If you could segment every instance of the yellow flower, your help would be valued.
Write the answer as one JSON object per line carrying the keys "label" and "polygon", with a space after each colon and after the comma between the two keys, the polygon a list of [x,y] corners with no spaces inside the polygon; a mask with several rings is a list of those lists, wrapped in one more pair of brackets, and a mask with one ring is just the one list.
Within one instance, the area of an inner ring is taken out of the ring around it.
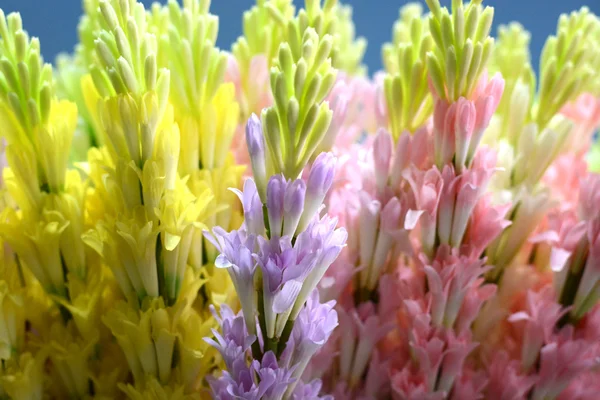
{"label": "yellow flower", "polygon": [[200,131],[201,139],[200,143],[201,155],[201,164],[203,169],[213,169],[223,166],[229,153],[229,149],[238,123],[239,113],[239,106],[235,100],[235,89],[232,83],[228,83],[220,86],[211,102],[207,103],[201,113],[200,124]]}
{"label": "yellow flower", "polygon": [[[98,336],[92,337],[88,339],[80,337],[70,324],[66,325],[61,322],[57,322],[51,328],[48,337],[44,338],[42,349],[47,349],[52,365],[60,379],[60,384],[68,396],[80,398],[89,394],[89,380],[91,376],[89,361],[98,339]],[[59,384],[54,381],[53,385]]]}
{"label": "yellow flower", "polygon": [[10,287],[8,283],[4,280],[0,280],[0,360],[7,360],[13,357],[14,354],[19,354],[23,349],[25,337],[25,306],[23,299],[18,290],[18,288]]}
{"label": "yellow flower", "polygon": [[38,216],[39,220],[25,220],[12,209],[8,208],[2,212],[0,224],[0,233],[21,258],[23,262],[32,272],[44,288],[50,293],[65,297],[66,295],[65,279],[60,252],[60,241],[61,235],[69,224],[59,212],[46,210]]}
{"label": "yellow flower", "polygon": [[48,123],[38,127],[34,134],[34,144],[36,148],[37,158],[41,168],[41,178],[43,185],[47,185],[47,190],[51,192],[58,193],[64,189],[66,171],[68,164],[69,154],[77,120],[77,109],[74,103],[66,101],[56,101],[52,103]]}
{"label": "yellow flower", "polygon": [[0,388],[4,390],[9,396],[9,398],[27,400],[42,400],[44,393],[45,377],[44,368],[47,357],[47,352],[41,351],[34,355],[28,352],[20,355],[18,359],[10,362],[5,363],[0,379]]}

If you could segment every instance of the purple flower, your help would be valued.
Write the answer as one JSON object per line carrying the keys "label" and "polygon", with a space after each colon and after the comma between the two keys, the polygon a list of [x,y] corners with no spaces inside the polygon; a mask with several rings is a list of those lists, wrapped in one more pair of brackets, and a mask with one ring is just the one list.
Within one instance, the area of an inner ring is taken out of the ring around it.
{"label": "purple flower", "polygon": [[275,237],[269,240],[259,237],[259,251],[256,258],[262,270],[263,275],[264,307],[267,337],[273,338],[275,334],[275,326],[276,314],[282,314],[291,309],[302,287],[303,281],[315,266],[318,254],[314,251],[299,251],[292,246],[290,237],[286,236],[281,238]]}
{"label": "purple flower", "polygon": [[295,381],[292,377],[293,368],[289,369],[279,367],[275,354],[271,350],[263,355],[262,362],[260,363],[254,359],[253,364],[253,369],[257,372],[261,385],[269,386],[264,393],[262,398],[265,400],[277,400],[282,398],[291,383]]}
{"label": "purple flower", "polygon": [[319,301],[319,295],[316,289],[311,294],[295,321],[291,336],[282,355],[282,360],[287,361],[288,365],[294,366],[295,370],[292,376],[299,379],[312,357],[327,341],[335,329],[338,325],[338,318],[336,310],[334,309],[335,301],[330,301],[321,305]]}
{"label": "purple flower", "polygon": [[327,270],[339,255],[346,243],[347,237],[347,231],[343,228],[336,229],[337,219],[326,215],[319,219],[314,219],[308,227],[297,238],[295,247],[300,254],[307,253],[316,253],[317,260],[314,268],[312,268],[309,274],[305,279],[291,314],[292,319],[295,318],[309,295],[315,289]]}
{"label": "purple flower", "polygon": [[288,184],[286,190],[284,200],[284,221],[283,234],[291,237],[294,236],[304,209],[304,205],[306,189],[306,184],[300,178]]}
{"label": "purple flower", "polygon": [[260,119],[253,113],[246,124],[246,140],[250,157],[254,179],[256,180],[258,191],[263,202],[265,201],[266,181],[265,142]]}
{"label": "purple flower", "polygon": [[245,354],[252,344],[256,340],[256,336],[248,334],[244,320],[241,315],[234,315],[232,310],[226,304],[222,304],[220,318],[213,305],[210,306],[211,311],[221,327],[221,333],[214,329],[212,331],[216,341],[211,338],[204,338],[204,340],[220,352],[229,370],[233,371],[237,361],[241,360],[245,362]]}
{"label": "purple flower", "polygon": [[263,204],[257,190],[254,180],[249,178],[244,183],[243,192],[235,188],[229,189],[236,194],[242,203],[244,214],[244,225],[250,234],[258,235],[263,235],[265,231],[263,212]]}
{"label": "purple flower", "polygon": [[332,184],[335,172],[336,158],[330,153],[321,153],[316,159],[312,166],[308,177],[306,191],[306,197],[304,207],[304,211],[300,222],[299,229],[301,231],[307,226],[322,205],[326,195]]}
{"label": "purple flower", "polygon": [[267,188],[267,199],[266,201],[270,232],[271,236],[280,237],[283,228],[284,208],[284,202],[287,183],[283,175],[279,174],[270,178]]}
{"label": "purple flower", "polygon": [[303,212],[306,188],[306,184],[300,179],[287,181],[283,175],[274,175],[269,181],[267,188],[267,207],[271,236],[294,236]]}
{"label": "purple flower", "polygon": [[248,367],[244,359],[239,359],[231,366],[230,371],[224,371],[221,377],[217,378],[212,377],[208,377],[209,384],[213,393],[213,398],[224,400],[236,399],[259,400],[281,400],[291,384],[295,381],[291,376],[293,369],[279,368],[276,357],[273,352],[268,352],[263,355],[262,362],[253,360]]}
{"label": "purple flower", "polygon": [[256,268],[256,263],[253,257],[253,251],[256,243],[255,236],[246,234],[244,230],[235,230],[228,233],[220,227],[214,227],[212,236],[208,231],[204,232],[206,237],[220,252],[215,261],[216,268],[227,268],[241,303],[243,315],[251,333],[255,334],[256,297],[254,286],[254,275]]}
{"label": "purple flower", "polygon": [[333,396],[327,395],[323,396],[319,396],[322,387],[322,383],[320,379],[316,379],[308,383],[299,382],[293,392],[291,398],[293,400],[334,400]]}
{"label": "purple flower", "polygon": [[256,385],[254,378],[254,371],[247,366],[244,360],[237,360],[231,372],[225,371],[218,379],[208,375],[207,379],[212,391],[213,399],[222,400],[242,399],[245,400],[260,400],[268,387],[267,385]]}

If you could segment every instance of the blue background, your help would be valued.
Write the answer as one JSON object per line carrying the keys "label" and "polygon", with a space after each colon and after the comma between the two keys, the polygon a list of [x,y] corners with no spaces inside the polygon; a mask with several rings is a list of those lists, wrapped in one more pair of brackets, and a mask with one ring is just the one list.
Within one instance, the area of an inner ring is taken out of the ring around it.
{"label": "blue background", "polygon": [[[0,7],[6,12],[19,11],[23,18],[25,27],[30,35],[40,37],[42,52],[46,60],[53,62],[57,54],[64,51],[71,52],[77,40],[77,23],[82,12],[80,0],[0,0]],[[495,15],[493,31],[495,36],[497,25],[517,21],[524,25],[532,34],[531,47],[534,68],[537,69],[538,59],[546,37],[555,32],[557,20],[560,14],[574,10],[586,4],[595,14],[600,14],[600,0],[488,0],[483,3],[495,7]],[[391,39],[392,23],[398,18],[398,8],[407,1],[379,0],[345,0],[344,2],[353,6],[357,34],[366,38],[369,44],[365,58],[370,74],[381,68],[380,46]],[[229,50],[231,45],[241,33],[241,22],[242,12],[254,4],[254,0],[212,0],[211,12],[220,17],[220,27],[218,45],[223,49]],[[442,0],[442,4],[449,6],[451,0]],[[144,0],[143,3],[148,6],[153,1]],[[297,5],[303,4],[303,1],[294,0]]]}

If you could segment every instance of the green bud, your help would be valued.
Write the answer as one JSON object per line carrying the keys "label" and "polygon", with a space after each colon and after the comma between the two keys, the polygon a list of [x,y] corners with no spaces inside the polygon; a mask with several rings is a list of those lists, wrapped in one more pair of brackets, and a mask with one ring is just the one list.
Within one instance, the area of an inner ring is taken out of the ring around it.
{"label": "green bud", "polygon": [[115,60],[109,48],[105,42],[100,39],[95,40],[96,50],[99,57],[102,62],[104,67],[107,68],[111,67],[115,65]]}
{"label": "green bud", "polygon": [[[32,95],[31,91],[28,67],[27,66],[25,62],[21,61],[17,63],[17,67],[19,79],[19,81],[21,85],[23,93],[27,96],[28,96]],[[35,95],[37,94],[32,94]]]}
{"label": "green bud", "polygon": [[17,72],[15,70],[13,65],[8,59],[3,57],[0,61],[0,70],[4,76],[8,84],[11,91],[18,91],[19,85],[19,81],[17,76]]}
{"label": "green bud", "polygon": [[107,0],[99,0],[99,6],[105,22],[106,22],[110,30],[115,30],[119,24],[118,18],[114,9]]}
{"label": "green bud", "polygon": [[427,54],[427,65],[433,85],[439,97],[443,99],[446,99],[442,69],[436,56],[431,52]]}
{"label": "green bud", "polygon": [[52,97],[52,92],[51,88],[48,84],[44,84],[41,89],[40,92],[39,109],[42,123],[46,123],[49,117],[50,113]]}
{"label": "green bud", "polygon": [[321,85],[322,79],[320,75],[315,75],[312,80],[308,82],[308,86],[305,91],[301,99],[301,105],[304,107],[309,106],[316,103],[318,99],[317,98]]}
{"label": "green bud", "polygon": [[476,40],[481,41],[485,40],[485,38],[489,36],[494,14],[494,10],[493,7],[486,7],[480,17],[478,23],[476,36]]}
{"label": "green bud", "polygon": [[328,73],[324,76],[321,82],[319,91],[317,95],[317,101],[320,102],[327,96],[335,84],[337,77],[337,71],[334,69],[330,69]]}
{"label": "green bud", "polygon": [[144,72],[145,86],[147,90],[154,90],[156,86],[157,72],[156,57],[152,54],[145,59],[144,66]]}
{"label": "green bud", "polygon": [[27,102],[27,109],[31,126],[37,126],[40,124],[41,120],[38,107],[36,103],[33,99],[29,98]]}
{"label": "green bud", "polygon": [[287,43],[283,43],[280,47],[278,56],[279,66],[283,74],[287,76],[292,76],[292,70],[294,62],[292,53],[290,48]]}
{"label": "green bud", "polygon": [[301,94],[303,91],[307,74],[307,67],[306,63],[304,59],[300,59],[296,65],[296,68],[294,76],[294,89],[296,94]]}
{"label": "green bud", "polygon": [[[291,97],[288,103],[286,114],[287,116],[287,122],[289,131],[291,135],[295,135],[297,127],[299,115],[299,111],[300,107],[298,101],[295,97]],[[293,145],[297,144],[296,143],[295,137],[290,137]]]}
{"label": "green bud", "polygon": [[127,38],[121,27],[117,26],[114,31],[117,48],[122,57],[129,61],[132,61],[131,49]]}
{"label": "green bud", "polygon": [[117,67],[123,81],[128,90],[133,93],[138,93],[138,84],[135,75],[128,62],[123,57],[119,57],[117,61]]}
{"label": "green bud", "polygon": [[13,112],[23,127],[27,127],[28,126],[26,118],[19,99],[16,93],[10,91],[7,96],[9,104]]}
{"label": "green bud", "polygon": [[471,39],[476,40],[476,36],[481,9],[480,7],[467,7],[467,14],[465,28],[465,37]]}
{"label": "green bud", "polygon": [[14,35],[14,40],[16,60],[19,62],[25,60],[27,49],[28,42],[28,38],[27,34],[23,31],[19,31]]}
{"label": "green bud", "polygon": [[324,63],[330,56],[333,45],[333,38],[329,35],[325,35],[321,40],[318,47],[314,62],[315,65],[320,65]]}

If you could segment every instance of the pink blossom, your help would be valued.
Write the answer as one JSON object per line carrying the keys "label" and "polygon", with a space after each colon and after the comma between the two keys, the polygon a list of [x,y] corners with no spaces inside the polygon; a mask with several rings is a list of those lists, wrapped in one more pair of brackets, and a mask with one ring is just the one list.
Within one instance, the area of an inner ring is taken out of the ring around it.
{"label": "pink blossom", "polygon": [[521,359],[524,370],[528,370],[533,367],[538,358],[542,346],[550,341],[557,323],[566,311],[556,302],[554,293],[550,288],[546,288],[540,292],[528,291],[527,296],[527,301],[525,310],[512,314],[507,320],[512,323],[522,324],[522,346]]}
{"label": "pink blossom", "polygon": [[519,361],[510,359],[506,351],[501,349],[494,354],[490,362],[486,365],[489,381],[486,391],[489,398],[494,398],[500,400],[525,400],[529,392],[537,379],[536,377],[522,372]]}
{"label": "pink blossom", "polygon": [[469,247],[469,251],[471,255],[476,257],[480,256],[490,243],[498,237],[503,230],[511,224],[511,221],[505,219],[507,213],[511,206],[510,204],[500,205],[493,205],[492,198],[492,194],[487,193],[481,198],[474,209],[463,242]]}
{"label": "pink blossom", "polygon": [[567,327],[558,335],[552,338],[540,351],[540,356],[539,379],[534,388],[532,400],[552,399],[557,398],[568,386],[571,381],[578,376],[593,367],[599,365],[587,341],[572,338],[572,331],[571,327]]}
{"label": "pink blossom", "polygon": [[504,81],[499,73],[488,82],[486,73],[480,79],[478,86],[469,98],[461,97],[454,103],[450,103],[439,96],[436,97],[433,117],[434,125],[433,133],[434,137],[434,151],[436,164],[440,169],[451,162],[459,172],[465,167],[469,167],[475,155],[482,137],[490,122],[491,118],[498,106],[504,89]]}
{"label": "pink blossom", "polygon": [[589,93],[584,93],[577,98],[574,102],[564,106],[561,112],[574,123],[574,127],[570,135],[572,139],[567,145],[569,150],[579,155],[583,154],[588,150],[591,143],[593,134],[596,128],[600,126],[600,98]]}

